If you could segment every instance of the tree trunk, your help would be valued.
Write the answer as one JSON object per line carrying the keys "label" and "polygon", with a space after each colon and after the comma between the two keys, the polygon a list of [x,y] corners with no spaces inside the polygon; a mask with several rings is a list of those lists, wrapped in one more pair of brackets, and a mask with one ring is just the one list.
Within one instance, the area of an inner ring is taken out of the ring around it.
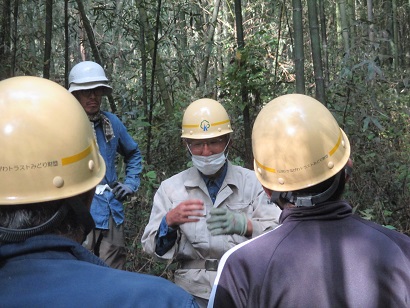
{"label": "tree trunk", "polygon": [[296,84],[296,93],[305,94],[305,87],[304,64],[304,52],[303,31],[302,8],[301,0],[292,0],[293,10],[293,16],[294,38],[294,60],[295,64]]}
{"label": "tree trunk", "polygon": [[213,40],[215,31],[215,27],[219,10],[221,0],[215,0],[214,5],[214,9],[212,19],[208,30],[208,34],[206,40],[206,47],[205,54],[201,71],[200,79],[199,88],[202,92],[202,96],[209,92],[207,90],[205,87],[206,83],[206,79],[208,72],[208,68],[210,57],[212,51],[213,45]]}
{"label": "tree trunk", "polygon": [[148,117],[148,98],[147,77],[147,66],[148,60],[145,41],[145,30],[144,25],[140,23],[140,45],[139,47],[141,55],[141,72],[142,94],[142,101],[144,108],[145,106],[144,113],[144,117]]}
{"label": "tree trunk", "polygon": [[43,70],[43,77],[47,79],[51,78],[50,77],[50,69],[51,53],[52,31],[53,20],[52,16],[53,4],[53,0],[46,0],[46,9],[45,14],[46,18],[45,23],[45,34],[44,49]]}
{"label": "tree trunk", "polygon": [[0,44],[0,76],[1,80],[10,77],[11,69],[11,56],[10,58],[11,52],[11,0],[4,0],[2,16],[1,21],[2,21],[1,25]]}
{"label": "tree trunk", "polygon": [[76,0],[76,1],[81,18],[86,32],[95,61],[101,65],[103,65],[103,62],[100,54],[95,42],[95,38],[94,36],[92,27],[90,22],[87,16],[86,15],[85,9],[82,0]]}
{"label": "tree trunk", "polygon": [[[248,92],[246,84],[241,84],[241,92],[242,102],[244,107],[243,111],[244,127],[244,135],[245,151],[244,160],[246,168],[253,169],[252,149],[251,138],[251,128],[249,107],[248,96]],[[241,0],[235,0],[235,20],[237,35],[237,39],[238,51],[239,55],[245,47],[243,28],[242,15]],[[241,57],[239,61],[243,61],[243,57]]]}
{"label": "tree trunk", "polygon": [[346,4],[345,0],[341,0],[338,2],[339,10],[340,20],[342,35],[344,50],[345,55],[349,57],[350,52],[349,41],[349,27],[348,23],[347,14]]}
{"label": "tree trunk", "polygon": [[[154,45],[152,59],[151,83],[151,87],[149,103],[149,116],[148,121],[151,125],[148,126],[147,143],[147,163],[149,164],[151,163],[150,154],[151,150],[152,128],[153,119],[154,99],[155,82],[156,68],[157,59],[158,43],[158,35],[160,23],[160,16],[162,0],[158,0],[157,8],[157,12],[155,28]],[[165,107],[168,113],[172,112],[172,108],[171,104],[167,105],[166,103]]]}
{"label": "tree trunk", "polygon": [[373,14],[373,4],[372,0],[367,0],[367,17],[369,24],[369,38],[370,44],[371,46],[374,42],[374,33]]}
{"label": "tree trunk", "polygon": [[[184,52],[180,53],[183,55],[189,50],[188,37],[190,37],[190,34],[188,30],[188,23],[186,17],[186,13],[183,9],[183,5],[180,5],[178,9],[179,12],[177,21],[175,22],[178,26],[176,46],[174,48],[179,49]],[[178,61],[177,66],[178,64],[178,71],[181,84],[190,84],[190,75],[186,68],[186,63],[183,63],[183,61]],[[196,82],[196,87],[198,84]]]}
{"label": "tree trunk", "polygon": [[349,16],[348,18],[349,22],[349,28],[350,42],[350,46],[354,46],[356,38],[356,33],[355,29],[356,29],[355,25],[356,19],[356,1],[354,0],[347,0],[348,2],[348,11],[347,9]]}
{"label": "tree trunk", "polygon": [[65,75],[64,81],[64,85],[68,90],[69,86],[68,78],[70,66],[69,51],[69,41],[70,43],[69,35],[69,31],[68,26],[69,28],[69,23],[68,4],[69,0],[64,0],[64,33],[65,39],[64,54],[65,70],[64,77]]}
{"label": "tree trunk", "polygon": [[[86,15],[85,9],[82,0],[76,0],[82,21],[88,38],[95,61],[104,67],[104,64],[97,46],[95,40],[92,27],[90,22]],[[110,106],[112,112],[115,113],[117,109],[113,98],[112,94],[108,94],[108,98]]]}
{"label": "tree trunk", "polygon": [[137,3],[139,13],[140,21],[144,27],[147,46],[152,58],[155,63],[155,71],[152,78],[157,80],[158,85],[161,96],[161,98],[165,108],[167,116],[173,117],[173,109],[171,100],[165,77],[161,59],[155,50],[156,48],[156,39],[157,38],[153,39],[154,35],[152,34],[150,30],[148,17],[142,0],[138,0]]}
{"label": "tree trunk", "polygon": [[13,33],[11,41],[12,41],[13,47],[11,51],[11,57],[10,72],[10,76],[14,76],[15,75],[17,56],[17,47],[18,27],[18,21],[19,5],[19,1],[15,0],[14,5],[13,15],[14,17],[14,22],[13,20],[14,28]]}
{"label": "tree trunk", "polygon": [[398,35],[397,16],[397,2],[396,0],[392,0],[392,26],[393,30],[392,33],[393,36],[391,40],[390,39],[392,52],[393,60],[393,68],[396,72],[399,66],[398,45]]}
{"label": "tree trunk", "polygon": [[[285,0],[281,4],[279,17],[278,32],[278,42],[282,41],[281,40],[282,23],[282,19],[285,8],[286,3]],[[281,52],[280,44],[278,43],[276,47],[275,66],[274,75],[274,79],[276,83],[277,79],[278,81],[277,74],[279,63],[279,55]],[[278,87],[275,87],[274,90],[273,97],[276,97],[276,94]]]}
{"label": "tree trunk", "polygon": [[320,41],[318,20],[317,17],[316,0],[308,0],[308,11],[310,34],[313,63],[315,79],[316,87],[316,99],[317,99],[324,104],[326,104],[325,93],[324,81],[323,74],[321,52]]}
{"label": "tree trunk", "polygon": [[326,21],[326,17],[324,11],[325,11],[324,6],[324,0],[319,0],[319,15],[321,34],[322,45],[323,55],[323,67],[324,65],[323,71],[324,75],[325,87],[327,87],[330,81],[329,72],[329,66],[328,47],[327,40]]}

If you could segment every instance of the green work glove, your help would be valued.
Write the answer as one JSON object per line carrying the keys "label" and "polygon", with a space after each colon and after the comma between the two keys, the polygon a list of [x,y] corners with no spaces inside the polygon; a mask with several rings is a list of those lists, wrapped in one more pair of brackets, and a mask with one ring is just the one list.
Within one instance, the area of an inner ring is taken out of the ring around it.
{"label": "green work glove", "polygon": [[247,218],[245,214],[240,212],[234,212],[226,208],[212,208],[210,212],[211,217],[207,221],[207,227],[211,232],[212,235],[230,234],[234,234],[245,235],[247,228]]}

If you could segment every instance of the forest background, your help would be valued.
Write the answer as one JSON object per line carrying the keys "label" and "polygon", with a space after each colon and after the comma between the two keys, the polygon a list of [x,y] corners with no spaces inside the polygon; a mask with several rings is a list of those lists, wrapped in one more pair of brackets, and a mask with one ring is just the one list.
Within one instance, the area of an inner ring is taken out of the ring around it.
{"label": "forest background", "polygon": [[[118,115],[139,144],[144,160],[141,186],[137,194],[126,203],[126,231],[128,250],[127,270],[154,274],[172,279],[173,264],[159,264],[142,251],[140,239],[150,214],[153,196],[161,181],[190,166],[190,160],[179,138],[183,111],[191,101],[204,97],[214,98],[221,102],[230,114],[234,132],[234,145],[228,156],[235,163],[252,169],[251,131],[254,119],[263,105],[281,94],[302,93],[315,97],[330,109],[350,139],[354,164],[353,176],[345,196],[352,204],[357,214],[410,236],[410,0],[294,0],[290,1],[246,0],[177,0],[173,1],[133,0],[62,0],[58,1],[0,0],[0,80],[11,76],[32,75],[51,79],[68,88],[68,73],[75,64],[84,60],[96,61],[104,67],[114,91],[104,102],[103,108]],[[118,171],[123,176],[123,164],[118,160]]]}

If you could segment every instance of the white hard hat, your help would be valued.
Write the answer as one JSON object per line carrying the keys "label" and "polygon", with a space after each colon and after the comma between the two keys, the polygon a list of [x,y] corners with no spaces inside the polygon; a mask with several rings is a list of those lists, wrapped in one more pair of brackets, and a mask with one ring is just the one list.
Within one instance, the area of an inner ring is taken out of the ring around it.
{"label": "white hard hat", "polygon": [[75,65],[71,70],[69,76],[69,92],[72,92],[82,90],[86,90],[95,88],[99,87],[103,87],[107,88],[106,95],[112,91],[112,87],[108,85],[108,80],[105,74],[104,70],[98,63],[91,61],[84,61]]}

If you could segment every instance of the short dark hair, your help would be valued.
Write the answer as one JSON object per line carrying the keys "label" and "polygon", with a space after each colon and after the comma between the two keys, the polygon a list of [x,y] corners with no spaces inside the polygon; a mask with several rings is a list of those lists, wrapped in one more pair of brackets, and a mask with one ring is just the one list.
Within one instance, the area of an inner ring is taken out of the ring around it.
{"label": "short dark hair", "polygon": [[[67,199],[43,202],[39,203],[8,206],[0,206],[0,227],[7,229],[14,229],[16,230],[34,228],[39,226],[46,222],[57,213],[62,206],[78,201],[78,199],[72,198],[67,198]],[[40,233],[41,234],[55,234],[64,236],[76,240],[82,237],[84,233],[84,228],[74,211],[71,207],[68,207],[68,212],[60,223],[51,225],[51,226]]]}

